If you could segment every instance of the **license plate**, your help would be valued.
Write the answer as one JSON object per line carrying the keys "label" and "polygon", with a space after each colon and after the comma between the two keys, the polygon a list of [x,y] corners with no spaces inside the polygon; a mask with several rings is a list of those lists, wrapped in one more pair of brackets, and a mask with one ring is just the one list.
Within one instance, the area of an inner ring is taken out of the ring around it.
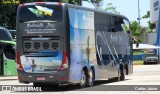
{"label": "license plate", "polygon": [[45,80],[45,77],[37,77],[37,80]]}

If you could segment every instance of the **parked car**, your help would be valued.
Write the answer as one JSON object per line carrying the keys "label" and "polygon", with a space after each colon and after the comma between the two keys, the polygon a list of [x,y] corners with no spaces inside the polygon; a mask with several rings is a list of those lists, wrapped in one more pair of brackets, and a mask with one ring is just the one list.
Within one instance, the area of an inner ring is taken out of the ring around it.
{"label": "parked car", "polygon": [[154,53],[148,53],[146,54],[145,55],[144,60],[144,64],[158,64],[158,56]]}

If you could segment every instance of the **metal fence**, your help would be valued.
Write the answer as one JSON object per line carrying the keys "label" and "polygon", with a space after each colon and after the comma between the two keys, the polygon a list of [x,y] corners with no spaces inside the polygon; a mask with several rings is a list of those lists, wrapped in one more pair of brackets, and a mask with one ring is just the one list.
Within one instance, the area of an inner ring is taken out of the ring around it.
{"label": "metal fence", "polygon": [[144,58],[145,54],[142,54],[138,55],[133,55],[133,60],[144,60]]}

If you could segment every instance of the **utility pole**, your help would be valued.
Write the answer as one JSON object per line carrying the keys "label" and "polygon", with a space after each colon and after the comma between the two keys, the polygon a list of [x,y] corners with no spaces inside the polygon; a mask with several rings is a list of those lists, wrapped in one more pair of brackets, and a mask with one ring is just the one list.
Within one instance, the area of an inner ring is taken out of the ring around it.
{"label": "utility pole", "polygon": [[138,16],[137,20],[139,21],[139,33],[140,31],[140,19],[141,21],[140,12],[140,5],[139,0],[138,1]]}

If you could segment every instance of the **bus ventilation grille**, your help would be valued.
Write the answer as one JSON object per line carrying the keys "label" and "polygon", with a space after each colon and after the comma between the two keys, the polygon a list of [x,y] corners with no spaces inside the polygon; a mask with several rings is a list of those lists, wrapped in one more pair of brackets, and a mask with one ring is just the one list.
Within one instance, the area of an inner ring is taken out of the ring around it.
{"label": "bus ventilation grille", "polygon": [[49,43],[48,42],[44,42],[43,44],[43,48],[46,49],[50,48],[49,47]]}
{"label": "bus ventilation grille", "polygon": [[31,43],[25,43],[25,47],[26,49],[30,49],[31,47]]}
{"label": "bus ventilation grille", "polygon": [[58,42],[53,42],[52,44],[52,48],[54,48],[54,49],[58,48]]}
{"label": "bus ventilation grille", "polygon": [[34,47],[35,49],[39,49],[40,47],[40,43],[34,43]]}

